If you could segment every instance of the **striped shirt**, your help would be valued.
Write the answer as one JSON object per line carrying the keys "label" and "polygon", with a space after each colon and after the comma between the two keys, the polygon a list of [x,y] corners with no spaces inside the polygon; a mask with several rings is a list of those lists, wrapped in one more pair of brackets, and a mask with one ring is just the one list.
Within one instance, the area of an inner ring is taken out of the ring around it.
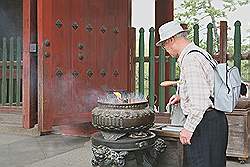
{"label": "striped shirt", "polygon": [[214,70],[204,56],[200,52],[196,52],[188,53],[192,50],[198,50],[207,55],[208,53],[204,50],[195,45],[194,43],[190,43],[184,48],[179,57],[177,61],[180,67],[180,80],[183,81],[179,85],[180,104],[183,111],[184,115],[188,115],[184,125],[184,128],[192,132],[193,132],[202,119],[205,112],[209,107],[213,107],[213,103],[211,101],[209,97],[213,95],[214,77]]}

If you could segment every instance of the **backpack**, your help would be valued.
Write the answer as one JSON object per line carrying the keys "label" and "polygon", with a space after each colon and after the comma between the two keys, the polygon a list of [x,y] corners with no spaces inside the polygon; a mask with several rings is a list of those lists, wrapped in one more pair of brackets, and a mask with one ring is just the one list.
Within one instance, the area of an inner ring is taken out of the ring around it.
{"label": "backpack", "polygon": [[198,50],[193,50],[188,53],[188,54],[192,52],[198,52],[204,56],[207,59],[214,70],[215,71],[214,76],[214,96],[209,98],[212,100],[215,110],[219,110],[225,112],[232,112],[237,104],[238,101],[240,96],[241,80],[240,74],[238,68],[234,66],[230,68],[228,67],[227,63],[220,63],[218,64],[208,53],[207,57],[205,54]]}

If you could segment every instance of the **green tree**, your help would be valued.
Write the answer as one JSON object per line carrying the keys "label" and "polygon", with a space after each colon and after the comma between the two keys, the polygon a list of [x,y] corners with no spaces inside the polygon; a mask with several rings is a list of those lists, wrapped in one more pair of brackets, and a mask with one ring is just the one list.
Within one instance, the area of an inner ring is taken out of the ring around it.
{"label": "green tree", "polygon": [[[184,0],[181,4],[179,8],[177,8],[175,17],[184,23],[188,24],[189,27],[193,27],[194,24],[199,24],[200,28],[202,29],[206,28],[204,24],[203,26],[201,23],[204,19],[210,18],[212,25],[213,23],[214,31],[214,41],[215,51],[218,51],[219,47],[219,42],[218,25],[218,21],[219,19],[227,17],[226,12],[226,11],[231,12],[236,10],[238,6],[247,5],[250,1],[248,0],[222,0],[223,7],[222,8],[216,7],[213,5],[213,0]],[[194,36],[190,35],[190,39]],[[192,32],[189,34],[193,34]]]}
{"label": "green tree", "polygon": [[[237,7],[245,5],[249,3],[250,3],[250,0],[221,0],[222,7],[216,7],[213,2],[213,0],[183,0],[179,8],[177,8],[175,13],[175,17],[183,23],[189,24],[188,25],[188,27],[192,27],[196,24],[199,24],[200,30],[206,29],[207,25],[203,25],[202,22],[209,19],[212,24],[213,24],[214,32],[214,51],[217,52],[219,51],[219,36],[218,32],[219,20],[227,17],[227,13],[235,11]],[[241,64],[242,64],[241,70],[242,72],[242,76],[243,80],[250,80],[249,75],[250,75],[249,68],[249,60],[243,60]],[[249,55],[250,47],[250,36],[244,37],[242,35],[242,41],[241,50],[242,54],[246,54],[247,52]],[[233,64],[232,56],[234,51],[233,48],[233,38],[229,38],[228,41],[228,46],[227,46],[230,57],[229,58],[229,64]],[[200,46],[204,48],[206,47],[206,40],[205,42],[202,38],[200,41]],[[189,38],[193,40],[193,29],[190,29]]]}

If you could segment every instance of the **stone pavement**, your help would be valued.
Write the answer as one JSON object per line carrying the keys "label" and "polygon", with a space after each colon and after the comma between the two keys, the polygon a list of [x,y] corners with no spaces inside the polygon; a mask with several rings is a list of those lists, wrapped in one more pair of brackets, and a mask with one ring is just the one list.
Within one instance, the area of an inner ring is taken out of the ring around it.
{"label": "stone pavement", "polygon": [[91,157],[91,150],[90,145],[89,138],[78,137],[74,137],[58,135],[50,134],[52,135],[41,136],[35,137],[14,135],[0,134],[0,167],[91,167],[90,163]]}
{"label": "stone pavement", "polygon": [[[92,157],[91,148],[91,143],[89,138],[85,137],[74,137],[58,135],[54,134],[43,136],[36,136],[38,137],[16,135],[0,134],[0,167],[91,167],[90,162]],[[250,160],[245,164],[241,164],[236,160],[234,159],[227,162],[227,167],[250,167]]]}

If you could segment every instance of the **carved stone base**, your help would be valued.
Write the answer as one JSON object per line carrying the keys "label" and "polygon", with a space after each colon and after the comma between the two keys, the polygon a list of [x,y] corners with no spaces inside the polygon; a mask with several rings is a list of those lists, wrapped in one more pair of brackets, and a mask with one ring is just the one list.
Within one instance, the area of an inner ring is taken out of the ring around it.
{"label": "carved stone base", "polygon": [[99,167],[123,167],[125,164],[125,156],[129,153],[126,151],[122,151],[118,153],[118,152],[112,150],[108,147],[101,145],[100,145],[96,148],[93,147],[92,149],[94,156],[92,160],[92,166]]}
{"label": "carved stone base", "polygon": [[149,147],[145,149],[141,149],[139,148],[136,150],[131,151],[130,147],[128,150],[124,149],[120,151],[116,149],[116,151],[112,150],[112,148],[102,145],[97,146],[93,145],[92,151],[94,156],[92,160],[92,165],[95,167],[155,167],[158,161],[159,155],[163,152],[165,151],[166,147],[165,141],[161,139],[157,139],[152,146]]}

